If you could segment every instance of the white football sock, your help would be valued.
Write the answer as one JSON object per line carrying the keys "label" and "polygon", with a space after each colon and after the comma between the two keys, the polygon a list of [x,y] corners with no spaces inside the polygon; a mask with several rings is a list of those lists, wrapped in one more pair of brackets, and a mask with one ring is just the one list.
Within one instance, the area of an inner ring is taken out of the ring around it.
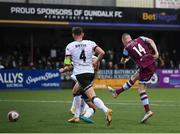
{"label": "white football sock", "polygon": [[75,96],[74,99],[74,106],[75,108],[74,117],[76,117],[76,118],[80,116],[80,112],[81,102],[81,96]]}
{"label": "white football sock", "polygon": [[74,107],[75,103],[75,97],[77,96],[74,96],[73,99],[71,108],[72,110],[75,106]]}
{"label": "white football sock", "polygon": [[104,112],[106,113],[108,110],[108,108],[106,107],[101,99],[96,97],[96,98],[93,99],[93,103],[100,109]]}
{"label": "white football sock", "polygon": [[80,113],[82,114],[84,112],[85,104],[84,100],[82,98],[81,100],[81,104]]}
{"label": "white football sock", "polygon": [[86,111],[89,107],[83,99],[81,99],[81,110],[80,111],[81,115],[86,112]]}
{"label": "white football sock", "polygon": [[94,114],[94,110],[92,108],[88,108],[86,111],[86,112],[83,116],[87,118],[89,118]]}
{"label": "white football sock", "polygon": [[85,102],[84,111],[85,113],[89,108],[89,107]]}
{"label": "white football sock", "polygon": [[76,104],[75,98],[80,98],[78,97],[82,95],[77,95],[73,97],[73,99],[71,109],[74,108],[75,108],[75,102]]}

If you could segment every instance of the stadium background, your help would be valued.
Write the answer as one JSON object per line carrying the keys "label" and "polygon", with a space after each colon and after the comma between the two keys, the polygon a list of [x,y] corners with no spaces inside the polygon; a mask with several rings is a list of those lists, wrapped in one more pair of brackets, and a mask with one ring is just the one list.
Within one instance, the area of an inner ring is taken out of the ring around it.
{"label": "stadium background", "polygon": [[[132,61],[128,62],[125,66],[119,63],[122,53],[121,33],[127,32],[131,34],[134,39],[140,36],[146,36],[152,38],[158,46],[160,56],[156,63],[158,70],[152,82],[153,86],[150,86],[153,97],[158,92],[158,100],[164,101],[164,90],[168,101],[174,101],[176,107],[175,111],[179,110],[179,102],[178,98],[180,83],[180,55],[178,54],[180,50],[179,40],[180,30],[180,0],[102,0],[17,0],[0,0],[0,68],[1,66],[0,75],[0,104],[5,107],[1,107],[4,115],[9,109],[14,108],[20,111],[28,112],[12,100],[24,100],[20,96],[30,95],[28,99],[35,100],[45,99],[41,96],[45,95],[48,101],[52,101],[58,99],[62,100],[65,95],[69,101],[71,98],[71,91],[66,89],[72,89],[72,82],[70,79],[70,73],[62,74],[58,74],[58,68],[63,67],[64,51],[66,45],[72,41],[71,32],[72,26],[82,26],[85,31],[85,39],[93,40],[104,49],[106,53],[100,67],[100,79],[95,81],[95,88],[104,89],[107,84],[114,87],[121,86],[135,70],[136,66]],[[63,129],[63,131],[50,129],[46,131],[35,129],[35,131],[17,129],[17,125],[11,126],[6,123],[0,127],[0,132],[73,132]],[[38,8],[47,10],[62,9],[59,13],[55,12],[48,12],[41,14],[37,12]],[[77,14],[83,11],[88,10],[89,15],[73,15],[70,11],[74,12],[78,9]],[[163,131],[155,129],[151,126],[148,132],[173,132],[166,130]],[[103,95],[107,100],[111,100],[105,91],[99,90],[98,93]],[[99,15],[92,15],[89,11],[97,11],[101,11]],[[38,90],[37,92],[29,90],[23,94],[25,90],[18,89],[34,89]],[[141,132],[132,127],[132,131],[122,131],[125,132]],[[169,130],[175,129],[174,132],[179,132],[179,129],[171,127]],[[83,128],[74,132],[86,132]],[[67,112],[70,103],[64,106]],[[60,96],[55,96],[55,91],[59,92]],[[116,129],[107,132],[120,132]],[[121,100],[126,101],[126,97],[124,95]],[[7,129],[13,126],[13,130]],[[171,94],[175,96],[172,100]],[[94,132],[101,132],[101,129]],[[63,89],[57,91],[53,89]],[[42,89],[50,89],[45,91]],[[165,89],[169,88],[168,92]],[[47,97],[49,94],[50,98]]]}

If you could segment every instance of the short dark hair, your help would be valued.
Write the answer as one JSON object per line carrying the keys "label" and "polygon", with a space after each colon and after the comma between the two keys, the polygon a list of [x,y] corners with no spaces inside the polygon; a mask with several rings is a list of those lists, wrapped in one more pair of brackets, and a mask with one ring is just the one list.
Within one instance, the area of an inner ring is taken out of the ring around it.
{"label": "short dark hair", "polygon": [[81,27],[73,27],[72,30],[72,34],[77,35],[81,35],[83,32],[83,28]]}

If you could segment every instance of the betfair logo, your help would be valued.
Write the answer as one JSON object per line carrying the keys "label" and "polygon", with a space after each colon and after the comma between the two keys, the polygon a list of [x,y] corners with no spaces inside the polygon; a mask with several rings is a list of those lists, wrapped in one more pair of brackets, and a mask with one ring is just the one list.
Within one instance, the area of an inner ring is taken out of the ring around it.
{"label": "betfair logo", "polygon": [[152,13],[150,13],[144,12],[142,16],[143,18],[143,20],[153,20],[151,21],[156,20],[156,15]]}
{"label": "betfair logo", "polygon": [[153,13],[143,12],[142,15],[142,19],[146,21],[156,21],[156,20],[160,21],[164,21],[168,22],[177,21],[177,15],[175,14],[168,14],[165,12],[157,13]]}

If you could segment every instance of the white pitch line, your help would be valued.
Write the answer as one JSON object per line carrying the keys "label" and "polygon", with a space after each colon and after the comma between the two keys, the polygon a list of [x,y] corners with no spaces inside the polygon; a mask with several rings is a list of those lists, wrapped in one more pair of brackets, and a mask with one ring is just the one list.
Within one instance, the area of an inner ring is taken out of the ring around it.
{"label": "white pitch line", "polygon": [[[70,101],[65,101],[61,100],[55,101],[38,100],[14,100],[0,99],[0,102],[13,102],[28,103],[64,103],[69,104],[73,102]],[[114,105],[126,105],[137,106],[141,106],[141,103],[131,103],[127,102],[129,103],[125,102],[110,102],[105,104]],[[178,104],[172,104],[162,103],[164,104],[151,103],[150,105],[154,106],[167,107],[180,107],[180,106],[179,102]]]}
{"label": "white pitch line", "polygon": [[[153,106],[164,107],[180,107],[180,104],[168,104],[164,103],[164,104],[151,103],[149,104]],[[141,102],[139,103],[121,103],[117,102],[115,103],[111,102],[113,103],[109,102],[111,103],[105,103],[108,104],[112,105],[110,104],[115,105],[126,105],[137,106],[141,106]]]}
{"label": "white pitch line", "polygon": [[5,99],[7,100],[2,99],[2,101],[0,98],[0,102],[18,102],[31,103],[68,103],[68,104],[72,102],[70,101],[53,101],[39,100],[9,100]]}
{"label": "white pitch line", "polygon": [[[168,100],[151,100],[151,102],[158,103],[165,103],[163,102],[168,103],[176,103],[178,101]],[[121,100],[121,102],[134,102],[136,100]]]}

